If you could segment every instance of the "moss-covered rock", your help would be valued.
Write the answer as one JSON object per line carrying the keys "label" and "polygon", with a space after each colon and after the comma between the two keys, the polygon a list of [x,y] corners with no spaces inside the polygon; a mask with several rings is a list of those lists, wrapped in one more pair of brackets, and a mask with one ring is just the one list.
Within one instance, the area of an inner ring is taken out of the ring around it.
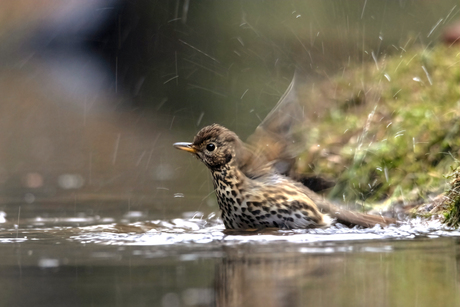
{"label": "moss-covered rock", "polygon": [[450,189],[443,198],[442,206],[444,213],[444,223],[452,227],[458,228],[460,225],[460,167],[450,176],[454,178],[453,179],[450,185]]}
{"label": "moss-covered rock", "polygon": [[446,181],[443,175],[449,172],[449,168],[460,155],[460,50],[456,47],[437,46],[433,48],[416,49],[407,51],[401,47],[398,55],[384,57],[380,61],[349,70],[310,90],[307,99],[313,104],[320,104],[328,106],[323,113],[312,122],[309,132],[309,149],[301,159],[300,167],[304,172],[319,174],[336,179],[337,184],[330,193],[331,197],[351,202],[361,201],[374,203],[392,197],[414,194],[423,195],[428,191],[436,190],[443,191]]}

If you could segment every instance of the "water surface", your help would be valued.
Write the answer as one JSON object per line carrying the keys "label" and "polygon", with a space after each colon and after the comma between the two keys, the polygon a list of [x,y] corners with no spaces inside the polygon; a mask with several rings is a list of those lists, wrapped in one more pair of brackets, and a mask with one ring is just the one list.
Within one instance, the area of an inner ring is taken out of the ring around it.
{"label": "water surface", "polygon": [[123,217],[124,222],[115,219],[91,217],[42,219],[34,218],[21,220],[28,227],[21,227],[7,221],[0,230],[1,279],[2,288],[0,299],[6,306],[279,306],[453,306],[460,304],[458,262],[460,232],[443,227],[436,221],[415,220],[402,225],[385,228],[353,229],[338,226],[327,229],[230,232],[225,231],[222,222],[215,217],[208,218],[197,213],[193,217],[164,220],[132,221],[141,217],[141,212],[132,212]]}

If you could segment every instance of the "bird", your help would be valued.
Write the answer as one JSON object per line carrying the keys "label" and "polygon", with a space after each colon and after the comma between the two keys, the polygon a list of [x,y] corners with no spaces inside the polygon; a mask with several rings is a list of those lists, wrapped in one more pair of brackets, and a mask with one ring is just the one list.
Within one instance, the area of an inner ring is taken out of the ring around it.
{"label": "bird", "polygon": [[191,153],[210,170],[217,199],[225,229],[243,230],[268,228],[289,229],[324,228],[337,223],[349,226],[373,227],[378,224],[384,226],[395,223],[394,219],[352,211],[334,205],[298,181],[292,176],[295,159],[303,142],[300,130],[295,128],[304,120],[296,96],[296,75],[287,90],[275,107],[258,127],[245,144],[236,133],[218,124],[214,124],[204,127],[197,133],[192,142],[180,142],[172,144],[176,148]]}

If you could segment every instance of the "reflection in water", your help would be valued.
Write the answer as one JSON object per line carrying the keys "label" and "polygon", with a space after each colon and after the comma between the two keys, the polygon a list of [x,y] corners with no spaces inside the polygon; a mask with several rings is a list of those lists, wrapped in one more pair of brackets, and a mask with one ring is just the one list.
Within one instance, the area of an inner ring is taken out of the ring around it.
{"label": "reflection in water", "polygon": [[[318,278],[331,268],[330,258],[324,258],[320,257],[312,258],[299,258],[296,254],[276,253],[268,253],[256,256],[246,255],[233,251],[235,253],[228,253],[226,258],[222,259],[221,263],[217,265],[216,276],[216,296],[217,306],[265,306],[269,307],[282,306],[301,306],[302,304],[300,287],[309,277]],[[309,297],[309,303],[313,302]]]}
{"label": "reflection in water", "polygon": [[[300,249],[293,246],[285,246],[285,251],[272,252],[268,247],[264,252],[256,254],[252,251],[254,247],[246,246],[244,254],[236,249],[228,252],[226,257],[216,266],[216,306],[373,306],[455,306],[459,304],[457,262],[455,256],[456,250],[446,246],[443,242],[421,241],[412,242],[385,242],[373,243],[371,247],[356,243],[345,246],[341,244],[328,246]],[[324,253],[327,248],[333,253]]]}
{"label": "reflection in water", "polygon": [[[353,229],[337,227],[321,230],[317,229],[293,231],[225,232],[221,221],[216,218],[160,220],[147,222],[115,223],[76,227],[84,222],[84,217],[77,221],[61,220],[61,226],[56,226],[56,221],[46,220],[34,226],[32,220],[23,220],[25,227],[17,228],[9,222],[3,223],[0,232],[0,284],[5,285],[0,293],[0,300],[12,306],[35,305],[37,301],[68,306],[260,306],[427,306],[455,306],[460,303],[458,261],[459,256],[458,243],[459,232],[441,226],[438,222],[417,220],[398,227],[363,229]],[[123,218],[137,219],[138,211]]]}

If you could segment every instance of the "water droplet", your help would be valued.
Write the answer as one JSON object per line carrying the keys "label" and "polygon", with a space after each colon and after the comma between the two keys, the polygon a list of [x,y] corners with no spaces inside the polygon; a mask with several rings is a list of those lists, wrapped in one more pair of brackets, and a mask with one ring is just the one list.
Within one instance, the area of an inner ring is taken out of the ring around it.
{"label": "water droplet", "polygon": [[38,266],[41,268],[54,268],[59,267],[59,260],[57,259],[43,258],[45,259],[40,259],[38,262]]}
{"label": "water droplet", "polygon": [[83,177],[77,174],[63,174],[58,177],[58,184],[61,188],[66,189],[76,189],[80,188],[84,185],[84,181]]}
{"label": "water droplet", "polygon": [[31,193],[26,193],[24,197],[24,201],[29,204],[33,203],[35,200],[35,196]]}

